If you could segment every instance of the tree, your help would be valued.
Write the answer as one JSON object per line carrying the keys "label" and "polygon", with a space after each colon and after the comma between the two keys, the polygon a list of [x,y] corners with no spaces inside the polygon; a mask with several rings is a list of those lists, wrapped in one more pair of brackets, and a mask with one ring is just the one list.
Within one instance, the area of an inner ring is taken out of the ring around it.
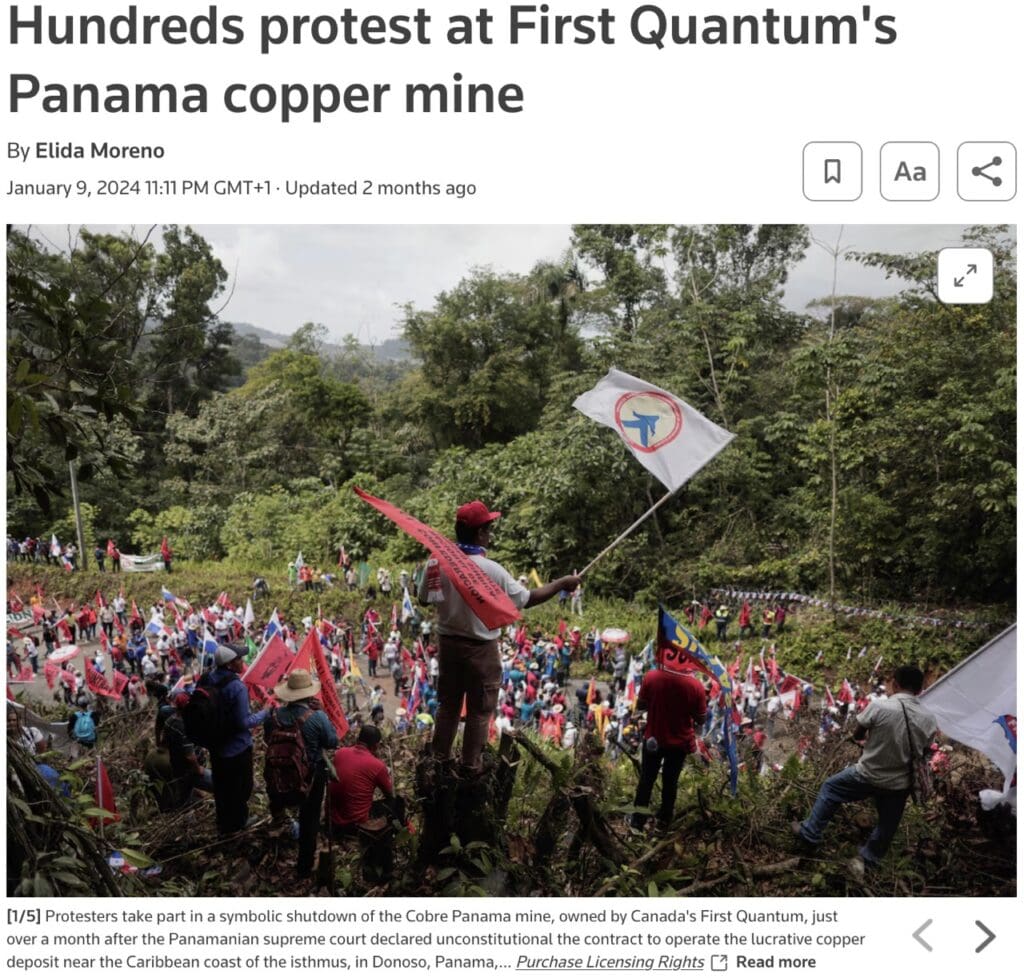
{"label": "tree", "polygon": [[[16,493],[30,492],[43,512],[49,512],[53,497],[62,495],[67,473],[59,467],[75,460],[80,480],[87,483],[100,463],[118,473],[125,473],[128,460],[107,437],[109,423],[120,417],[131,422],[139,415],[129,356],[135,341],[135,323],[123,316],[95,282],[84,283],[75,291],[66,264],[46,253],[25,235],[13,230],[8,237],[7,466]],[[58,463],[49,448],[63,457]]]}
{"label": "tree", "polygon": [[539,287],[540,277],[534,279],[477,269],[450,291],[439,294],[431,311],[419,311],[407,305],[402,334],[421,363],[420,372],[405,382],[405,393],[411,414],[426,427],[438,449],[456,445],[479,447],[493,441],[506,441],[529,430],[536,423],[547,399],[547,385],[553,376],[577,366],[580,348],[575,330],[564,320],[567,296],[552,298],[548,286]]}

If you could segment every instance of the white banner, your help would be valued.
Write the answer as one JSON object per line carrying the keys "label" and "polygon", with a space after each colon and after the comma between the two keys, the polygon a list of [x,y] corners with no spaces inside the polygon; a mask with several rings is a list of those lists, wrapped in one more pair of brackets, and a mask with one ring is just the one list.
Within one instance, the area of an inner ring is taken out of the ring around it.
{"label": "white banner", "polygon": [[121,554],[121,569],[126,572],[156,572],[164,570],[163,558],[159,552],[155,554],[139,555]]}

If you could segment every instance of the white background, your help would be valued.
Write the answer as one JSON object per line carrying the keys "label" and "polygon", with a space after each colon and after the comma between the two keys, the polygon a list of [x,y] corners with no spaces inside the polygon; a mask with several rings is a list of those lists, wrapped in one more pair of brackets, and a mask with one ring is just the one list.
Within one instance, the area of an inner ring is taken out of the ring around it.
{"label": "white background", "polygon": [[[899,40],[886,47],[864,40],[855,47],[639,47],[628,37],[628,14],[637,4],[608,3],[618,17],[615,46],[447,46],[443,41],[443,18],[452,11],[474,13],[479,4],[430,3],[435,41],[430,47],[287,47],[261,58],[256,45],[257,17],[264,12],[336,13],[340,8],[329,3],[237,2],[220,4],[221,13],[243,13],[251,37],[240,47],[10,47],[7,19],[2,33],[4,73],[30,71],[48,82],[203,82],[212,96],[208,116],[48,115],[32,107],[10,116],[5,91],[0,129],[7,140],[160,144],[167,150],[162,162],[32,161],[30,166],[2,159],[0,203],[6,223],[128,222],[369,223],[601,222],[1016,223],[1021,215],[1021,196],[1008,203],[965,203],[955,194],[955,149],[963,141],[1000,140],[1024,146],[1020,107],[1021,6],[1003,1],[881,0],[872,11],[895,14]],[[1018,900],[918,900],[820,901],[822,907],[840,906],[850,929],[871,929],[875,937],[865,949],[820,960],[831,976],[921,972],[957,976],[973,966],[1004,975],[1020,956]],[[444,82],[456,70],[472,81],[521,84],[526,108],[517,115],[408,116],[396,98],[381,115],[337,115],[317,126],[304,120],[285,125],[268,115],[231,116],[220,108],[220,91],[232,81],[364,83]],[[477,184],[474,199],[286,198],[29,198],[8,196],[9,181],[34,183],[118,177],[289,180],[463,181]],[[801,196],[803,145],[814,140],[858,141],[864,150],[864,191],[859,201],[839,204],[810,203]],[[890,140],[935,142],[943,172],[938,200],[892,204],[879,196],[879,147]],[[750,2],[666,3],[664,9],[699,14],[764,11]],[[860,2],[776,3],[779,13],[860,13]],[[120,12],[125,3],[42,2],[45,13]],[[142,11],[187,14],[206,9],[208,3],[145,1]],[[366,2],[354,9],[366,14],[409,11],[413,4]],[[976,918],[993,928],[999,938],[980,956]],[[929,917],[932,954],[909,937]],[[552,3],[555,12],[594,13],[596,4]],[[494,4],[495,37],[502,38],[507,5]]]}

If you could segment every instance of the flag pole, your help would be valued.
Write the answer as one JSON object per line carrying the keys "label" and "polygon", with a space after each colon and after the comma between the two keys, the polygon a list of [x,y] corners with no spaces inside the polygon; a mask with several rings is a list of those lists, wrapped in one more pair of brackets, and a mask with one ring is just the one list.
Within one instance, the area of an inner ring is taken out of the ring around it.
{"label": "flag pole", "polygon": [[577,576],[582,577],[600,560],[620,543],[666,502],[678,492],[678,488],[669,491],[644,513],[630,526],[583,568]]}

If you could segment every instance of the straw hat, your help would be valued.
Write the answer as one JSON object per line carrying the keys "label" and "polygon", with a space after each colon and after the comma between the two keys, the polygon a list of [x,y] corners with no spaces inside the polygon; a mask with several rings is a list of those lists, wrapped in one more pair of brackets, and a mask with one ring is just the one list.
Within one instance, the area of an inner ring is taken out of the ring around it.
{"label": "straw hat", "polygon": [[285,680],[274,687],[274,696],[283,702],[293,702],[309,698],[320,694],[321,685],[319,681],[311,677],[309,671],[304,669],[295,669],[290,672]]}
{"label": "straw hat", "polygon": [[564,708],[563,704],[559,703],[553,706],[552,710],[555,714],[559,714],[563,712]]}

